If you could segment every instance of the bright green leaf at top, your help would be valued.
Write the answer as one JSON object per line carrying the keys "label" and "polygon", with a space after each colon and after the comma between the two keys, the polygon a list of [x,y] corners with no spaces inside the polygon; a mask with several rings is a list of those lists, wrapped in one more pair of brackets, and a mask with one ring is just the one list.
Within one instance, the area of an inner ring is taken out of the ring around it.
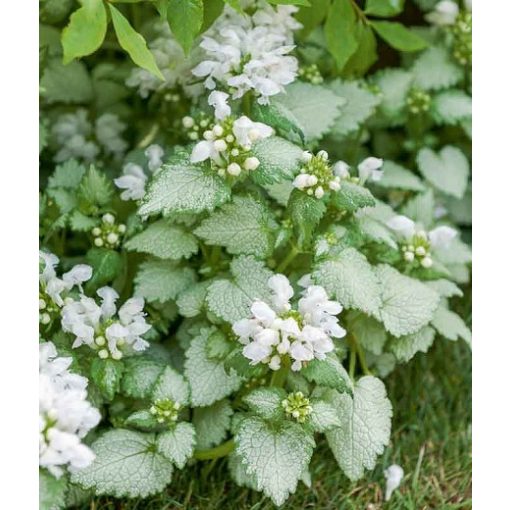
{"label": "bright green leaf at top", "polygon": [[202,0],[168,0],[167,19],[173,34],[183,49],[186,54],[188,54],[193,44],[194,38],[199,32],[203,22],[204,16],[204,8]]}
{"label": "bright green leaf at top", "polygon": [[364,12],[367,14],[384,17],[389,17],[394,16],[402,12],[404,5],[405,0],[367,0],[366,5]]}
{"label": "bright green leaf at top", "polygon": [[336,62],[338,71],[341,71],[349,59],[355,52],[358,47],[359,42],[355,33],[356,15],[350,0],[333,0],[324,26],[324,30],[328,48]]}
{"label": "bright green leaf at top", "polygon": [[421,50],[427,47],[428,43],[422,38],[411,31],[399,22],[379,21],[372,21],[371,24],[374,29],[382,39],[386,41],[389,45],[398,50],[405,52],[412,52]]}
{"label": "bright green leaf at top", "polygon": [[65,65],[75,58],[91,54],[99,48],[105,37],[107,28],[107,19],[105,6],[102,0],[80,0],[82,6],[71,15],[69,24],[62,30],[62,44],[64,52],[63,60]]}
{"label": "bright green leaf at top", "polygon": [[123,16],[119,10],[109,3],[108,5],[110,10],[115,31],[121,46],[131,57],[135,64],[147,70],[162,80],[165,80],[158,67],[153,55],[149,50],[143,36],[136,32],[130,24],[128,20]]}

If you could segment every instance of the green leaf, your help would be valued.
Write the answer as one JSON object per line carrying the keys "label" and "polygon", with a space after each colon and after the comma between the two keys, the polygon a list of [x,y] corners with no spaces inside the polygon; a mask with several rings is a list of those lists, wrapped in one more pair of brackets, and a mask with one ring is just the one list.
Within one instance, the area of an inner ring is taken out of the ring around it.
{"label": "green leaf", "polygon": [[185,374],[190,384],[191,394],[191,404],[195,407],[207,406],[227,396],[238,389],[241,383],[241,379],[234,371],[226,372],[221,361],[214,360],[210,360],[207,356],[206,346],[208,337],[214,331],[210,329],[202,329],[199,336],[195,337],[191,342],[190,346],[186,352],[185,370]]}
{"label": "green leaf", "polygon": [[219,331],[214,331],[209,337],[207,343],[206,349],[208,358],[211,359],[225,360],[225,359],[230,353],[233,349],[233,345],[232,341],[227,338],[223,332]]}
{"label": "green leaf", "polygon": [[253,155],[259,159],[260,163],[259,167],[251,173],[252,180],[259,185],[270,184],[281,181],[285,179],[292,179],[299,166],[303,152],[301,148],[282,138],[276,136],[272,136],[256,142],[252,148]]}
{"label": "green leaf", "polygon": [[86,255],[86,262],[91,265],[93,269],[93,273],[91,278],[87,283],[85,288],[89,291],[94,290],[114,280],[119,275],[122,268],[122,256],[116,251],[103,248],[91,248]]}
{"label": "green leaf", "polygon": [[445,306],[440,306],[436,311],[433,319],[432,324],[439,334],[448,339],[454,341],[458,340],[460,338],[464,339],[469,346],[471,346],[472,339],[471,332],[460,316],[444,307]]}
{"label": "green leaf", "polygon": [[316,27],[322,23],[326,16],[330,5],[330,0],[314,0],[313,5],[309,7],[301,7],[297,13],[294,16],[303,26],[299,34],[304,38],[310,34]]}
{"label": "green leaf", "polygon": [[94,358],[91,365],[90,372],[91,377],[94,382],[99,388],[102,394],[107,400],[111,401],[120,390],[120,384],[124,368],[123,363],[122,362],[110,359],[106,359]]}
{"label": "green leaf", "polygon": [[391,17],[396,15],[403,11],[404,5],[405,0],[367,0],[366,5],[364,11],[366,14],[378,16],[383,17]]}
{"label": "green leaf", "polygon": [[181,267],[170,261],[148,261],[141,264],[134,281],[135,283],[136,294],[143,297],[149,302],[158,301],[162,303],[171,300],[175,300],[180,293],[194,283],[195,279],[195,274],[192,268],[186,267]]}
{"label": "green leaf", "polygon": [[214,281],[209,287],[206,300],[208,307],[214,314],[228,322],[233,323],[238,320],[250,316],[250,306],[255,299],[270,300],[270,294],[267,282],[273,273],[265,267],[263,263],[258,261],[251,256],[240,256],[231,262],[231,273],[234,281],[223,279]]}
{"label": "green leaf", "polygon": [[124,425],[128,427],[138,428],[144,431],[155,431],[161,428],[161,426],[156,419],[148,409],[137,411],[128,416],[124,422]]}
{"label": "green leaf", "polygon": [[337,95],[344,98],[347,102],[342,108],[339,116],[336,120],[331,132],[332,136],[340,138],[353,132],[373,114],[380,99],[367,89],[362,87],[360,83],[355,81],[343,81],[338,79],[329,83],[328,87]]}
{"label": "green leaf", "polygon": [[[404,123],[405,117],[403,114],[407,104],[407,97],[413,82],[413,75],[408,71],[401,69],[386,69],[374,75],[374,82],[380,90],[381,94],[381,101],[379,105],[379,111],[388,118],[392,125],[398,122]],[[398,119],[400,115],[403,119]]]}
{"label": "green leaf", "polygon": [[271,254],[274,246],[274,221],[268,209],[261,203],[251,197],[236,196],[231,203],[227,203],[208,217],[194,230],[194,234],[204,240],[207,245],[224,246],[228,252],[234,255],[245,254],[252,255],[262,258]]}
{"label": "green leaf", "polygon": [[417,164],[422,175],[440,191],[460,199],[466,191],[470,170],[469,162],[461,150],[452,146],[445,146],[437,153],[428,148],[421,149],[417,156]]}
{"label": "green leaf", "polygon": [[342,98],[335,94],[327,88],[320,85],[314,85],[297,81],[287,86],[285,90],[285,94],[280,94],[271,100],[271,107],[280,107],[281,111],[286,111],[291,113],[290,118],[297,120],[297,124],[304,134],[307,140],[311,140],[321,138],[333,125],[335,120],[340,113],[342,106],[347,102]]}
{"label": "green leaf", "polygon": [[307,468],[311,458],[315,444],[312,436],[306,433],[300,425],[288,422],[277,430],[271,428],[259,417],[250,417],[243,420],[235,437],[236,447],[236,454],[240,456],[248,474],[254,476],[258,490],[262,490],[277,506],[283,504],[290,494],[295,492],[298,482]]}
{"label": "green leaf", "polygon": [[352,334],[361,345],[365,349],[376,355],[381,355],[387,339],[387,335],[382,324],[373,318],[365,316],[364,314],[354,312],[354,313],[349,314],[349,327],[347,328],[350,334]]}
{"label": "green leaf", "polygon": [[370,315],[377,316],[381,305],[381,291],[378,279],[373,268],[368,262],[365,256],[353,248],[346,248],[337,256],[318,265],[313,272],[314,280],[325,288],[329,295],[338,300],[344,307],[358,309]]}
{"label": "green leaf", "polygon": [[373,31],[369,25],[366,25],[363,21],[358,20],[355,27],[355,36],[358,41],[358,47],[357,49],[347,62],[343,70],[342,74],[346,76],[355,76],[353,77],[363,76],[378,59],[377,48],[377,41]]}
{"label": "green leaf", "polygon": [[[109,203],[113,195],[113,186],[111,182],[102,171],[98,170],[94,165],[90,165],[81,181],[78,192],[80,203],[84,202],[83,207],[87,209],[93,206],[103,206]],[[82,209],[82,213],[87,211]]]}
{"label": "green leaf", "polygon": [[45,69],[40,84],[41,90],[41,94],[49,104],[58,103],[87,103],[93,99],[93,91],[92,82],[85,66],[82,62],[74,61],[69,64],[64,66],[59,59],[51,59]]}
{"label": "green leaf", "polygon": [[69,23],[62,31],[62,44],[64,52],[63,64],[67,64],[72,60],[92,53],[98,49],[102,43],[106,34],[107,24],[107,18],[106,11],[103,0],[81,0],[81,7],[71,15]]}
{"label": "green leaf", "polygon": [[294,189],[290,196],[288,206],[288,212],[297,233],[299,246],[304,246],[311,239],[315,229],[326,212],[327,207],[324,202],[298,189]]}
{"label": "green leaf", "polygon": [[230,197],[230,190],[222,178],[208,173],[203,168],[192,166],[188,166],[180,165],[164,165],[150,183],[139,210],[139,215],[146,215],[162,213],[167,214],[173,212],[184,212],[197,213],[206,210],[211,210],[227,201]]}
{"label": "green leaf", "polygon": [[402,214],[408,217],[416,222],[421,224],[424,228],[429,229],[431,228],[434,222],[434,218],[435,202],[433,190],[430,187],[426,192],[418,194],[407,202],[402,209]]}
{"label": "green leaf", "polygon": [[311,5],[309,0],[268,0],[268,3],[278,5],[296,5],[305,6],[307,7]]}
{"label": "green leaf", "polygon": [[413,334],[403,336],[399,338],[393,338],[389,344],[389,348],[399,362],[406,363],[412,359],[418,352],[426,353],[432,345],[434,340],[435,334],[434,330],[430,326],[426,326]]}
{"label": "green leaf", "polygon": [[276,133],[291,141],[300,142],[304,142],[304,137],[303,128],[298,120],[290,110],[282,104],[277,103],[273,99],[269,105],[261,105],[255,101],[252,107],[252,116],[254,120],[267,124],[274,128]]}
{"label": "green leaf", "polygon": [[445,124],[452,125],[459,124],[463,121],[471,118],[472,112],[472,102],[471,97],[461,90],[447,90],[439,93],[433,97],[430,112],[436,122],[440,124]]}
{"label": "green leaf", "polygon": [[98,223],[97,218],[93,218],[85,215],[77,209],[70,214],[69,221],[70,227],[73,231],[80,232],[90,232]]}
{"label": "green leaf", "polygon": [[414,76],[414,85],[419,88],[425,90],[437,90],[454,86],[462,80],[464,75],[463,69],[454,63],[447,49],[442,47],[431,47],[418,56],[411,69]]}
{"label": "green leaf", "polygon": [[386,329],[396,337],[416,332],[431,321],[439,302],[439,295],[434,291],[418,280],[403,275],[393,268],[387,265],[379,265],[376,269],[376,273],[380,281],[382,304],[380,315]]}
{"label": "green leaf", "polygon": [[125,373],[121,384],[122,392],[128,396],[135,398],[147,398],[152,394],[152,390],[156,381],[163,370],[164,366],[161,362],[157,362],[144,356],[135,356],[137,357],[125,359]]}
{"label": "green leaf", "polygon": [[330,354],[323,360],[319,360],[315,359],[309,362],[300,372],[306,379],[317,384],[317,385],[335,389],[341,392],[351,392],[353,387],[351,380],[347,372],[336,356],[335,354]]}
{"label": "green leaf", "polygon": [[67,487],[67,480],[64,476],[58,479],[45,470],[39,468],[39,510],[60,510],[65,508]]}
{"label": "green leaf", "polygon": [[396,22],[382,21],[371,21],[371,25],[380,37],[388,43],[392,47],[403,52],[412,52],[421,50],[427,47],[428,43],[422,38],[410,30],[400,23]]}
{"label": "green leaf", "polygon": [[165,79],[158,67],[153,55],[149,50],[143,36],[136,32],[125,17],[110,3],[108,3],[115,32],[117,36],[120,45],[129,55],[135,64],[147,70],[159,78],[164,81]]}
{"label": "green leaf", "polygon": [[69,212],[74,209],[77,205],[77,201],[75,193],[62,188],[54,188],[52,189],[48,189],[47,192],[48,196],[53,199],[55,203],[59,209],[61,214],[65,214]]}
{"label": "green leaf", "polygon": [[202,25],[204,16],[204,6],[202,0],[169,0],[168,4],[167,19],[173,34],[176,39],[182,47],[187,56],[193,44],[195,38],[198,34]]}
{"label": "green leaf", "polygon": [[189,395],[190,391],[188,383],[181,374],[177,372],[171,367],[167,366],[159,376],[155,383],[152,393],[152,401],[163,400],[168,399],[178,403],[182,406],[187,406],[189,402]]}
{"label": "green leaf", "polygon": [[96,455],[94,462],[88,467],[73,473],[71,480],[86,489],[94,488],[96,495],[108,494],[119,498],[126,497],[139,497],[143,498],[161,491],[170,482],[173,471],[172,462],[167,459],[156,451],[156,441],[154,435],[120,429],[108,430],[90,446]]}
{"label": "green leaf", "polygon": [[356,14],[350,0],[333,0],[330,6],[326,21],[324,25],[324,32],[328,49],[335,59],[337,70],[340,72],[358,47],[359,42],[356,36]]}
{"label": "green leaf", "polygon": [[375,199],[369,190],[362,186],[349,182],[342,182],[340,190],[332,194],[332,200],[336,207],[340,209],[352,212],[365,207],[375,206]]}
{"label": "green leaf", "polygon": [[198,242],[194,236],[180,227],[172,225],[167,220],[160,220],[150,225],[142,232],[132,238],[124,244],[124,248],[129,251],[135,251],[152,255],[164,259],[178,260],[182,258],[188,258],[199,251]]}
{"label": "green leaf", "polygon": [[159,434],[157,438],[157,451],[176,465],[179,469],[183,468],[188,460],[192,457],[196,441],[195,429],[192,424],[184,422],[180,422],[171,430]]}
{"label": "green leaf", "polygon": [[182,316],[191,318],[200,314],[204,309],[208,287],[209,287],[211,281],[206,281],[195,284],[184,290],[179,295],[177,301],[177,305],[179,309],[179,312]]}
{"label": "green leaf", "polygon": [[202,33],[206,31],[222,13],[224,8],[224,0],[206,0],[203,6],[203,23],[200,30]]}
{"label": "green leaf", "polygon": [[65,162],[56,166],[55,170],[48,180],[47,188],[56,188],[77,189],[85,172],[85,167],[73,159],[70,159]]}
{"label": "green leaf", "polygon": [[230,428],[230,424],[233,411],[228,400],[221,400],[210,406],[194,409],[193,414],[193,422],[196,432],[196,448],[200,450],[209,448],[218,444],[225,439]]}
{"label": "green leaf", "polygon": [[391,404],[387,397],[383,382],[373,376],[364,376],[356,382],[353,397],[345,393],[336,395],[332,403],[338,411],[342,424],[337,428],[325,433],[330,447],[341,469],[352,482],[362,478],[365,468],[370,470],[375,467],[377,456],[383,453],[384,447],[388,444],[390,437],[392,411]]}
{"label": "green leaf", "polygon": [[338,427],[342,425],[342,422],[339,416],[338,410],[332,405],[321,400],[312,400],[311,403],[312,411],[309,417],[310,424],[315,431],[322,433]]}
{"label": "green leaf", "polygon": [[414,191],[424,191],[425,187],[418,176],[417,176],[409,170],[391,161],[385,160],[383,167],[384,174],[381,180],[377,182],[377,186],[378,186],[388,189],[398,189]]}
{"label": "green leaf", "polygon": [[270,388],[258,388],[252,391],[247,395],[243,397],[243,401],[248,405],[249,409],[265,420],[272,421],[277,421],[283,419],[284,415],[282,403],[286,396],[285,391],[281,388],[272,387]]}

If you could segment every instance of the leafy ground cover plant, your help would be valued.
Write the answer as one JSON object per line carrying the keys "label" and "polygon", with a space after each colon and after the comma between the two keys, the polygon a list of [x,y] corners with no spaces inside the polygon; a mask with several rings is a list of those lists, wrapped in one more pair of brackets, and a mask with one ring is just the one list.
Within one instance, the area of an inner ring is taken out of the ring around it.
{"label": "leafy ground cover plant", "polygon": [[[180,469],[226,457],[230,476],[236,484],[258,491],[281,506],[301,483],[312,484],[309,466],[317,444],[326,442],[342,473],[353,482],[372,469],[390,441],[393,410],[383,379],[437,341],[471,341],[468,318],[451,304],[460,302],[470,282],[470,6],[444,1],[397,2],[369,0],[362,5],[350,0],[277,2],[167,1],[145,2],[53,2],[41,2],[40,229],[40,508],[66,508],[97,494],[141,499],[164,491]],[[387,471],[388,488],[397,488],[403,472],[394,466]]]}

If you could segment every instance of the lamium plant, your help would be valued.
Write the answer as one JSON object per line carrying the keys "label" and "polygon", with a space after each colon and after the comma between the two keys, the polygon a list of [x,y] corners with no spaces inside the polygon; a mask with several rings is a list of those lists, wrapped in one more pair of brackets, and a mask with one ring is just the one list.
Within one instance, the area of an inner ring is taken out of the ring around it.
{"label": "lamium plant", "polygon": [[[456,312],[470,281],[471,6],[450,1],[258,0],[117,1],[81,0],[77,3],[41,0],[40,223],[40,498],[42,510],[70,508],[93,497],[144,498],[164,491],[176,470],[226,457],[233,482],[261,493],[283,506],[299,485],[318,482],[308,467],[317,444],[327,442],[340,470],[353,482],[373,468],[391,439],[392,408],[383,379],[436,342],[471,341],[469,320]],[[402,468],[392,465],[387,471],[389,498],[402,479]]]}

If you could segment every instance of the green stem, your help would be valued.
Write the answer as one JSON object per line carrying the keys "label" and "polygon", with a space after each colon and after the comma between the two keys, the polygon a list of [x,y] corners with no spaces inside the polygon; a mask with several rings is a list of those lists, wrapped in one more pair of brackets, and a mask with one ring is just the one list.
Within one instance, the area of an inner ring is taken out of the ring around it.
{"label": "green stem", "polygon": [[211,253],[210,262],[210,266],[215,267],[216,266],[221,256],[221,247],[219,246],[214,246]]}
{"label": "green stem", "polygon": [[281,368],[273,373],[270,382],[270,386],[275,387],[283,387],[288,374],[290,369],[290,365],[288,360],[283,359]]}
{"label": "green stem", "polygon": [[349,367],[349,375],[352,380],[354,380],[355,371],[356,365],[356,350],[352,344],[351,344],[350,348]]}
{"label": "green stem", "polygon": [[156,136],[158,134],[160,127],[158,123],[155,123],[151,128],[149,131],[142,140],[138,143],[137,148],[143,149],[149,146]]}
{"label": "green stem", "polygon": [[351,4],[353,8],[357,14],[364,24],[368,24],[369,22],[364,12],[358,5],[355,0],[351,0]]}
{"label": "green stem", "polygon": [[199,450],[194,452],[194,458],[198,460],[212,460],[229,455],[234,449],[235,445],[234,441],[235,440],[231,439],[213,448],[204,450]]}
{"label": "green stem", "polygon": [[300,252],[294,245],[291,250],[283,260],[278,266],[275,271],[278,273],[282,273],[293,260]]}
{"label": "green stem", "polygon": [[251,117],[252,105],[252,96],[251,92],[246,92],[248,93],[245,93],[242,99],[242,108],[243,112],[246,116]]}
{"label": "green stem", "polygon": [[356,349],[361,367],[364,373],[364,375],[372,375],[367,365],[364,351],[361,345],[359,345],[355,340],[356,344]]}

